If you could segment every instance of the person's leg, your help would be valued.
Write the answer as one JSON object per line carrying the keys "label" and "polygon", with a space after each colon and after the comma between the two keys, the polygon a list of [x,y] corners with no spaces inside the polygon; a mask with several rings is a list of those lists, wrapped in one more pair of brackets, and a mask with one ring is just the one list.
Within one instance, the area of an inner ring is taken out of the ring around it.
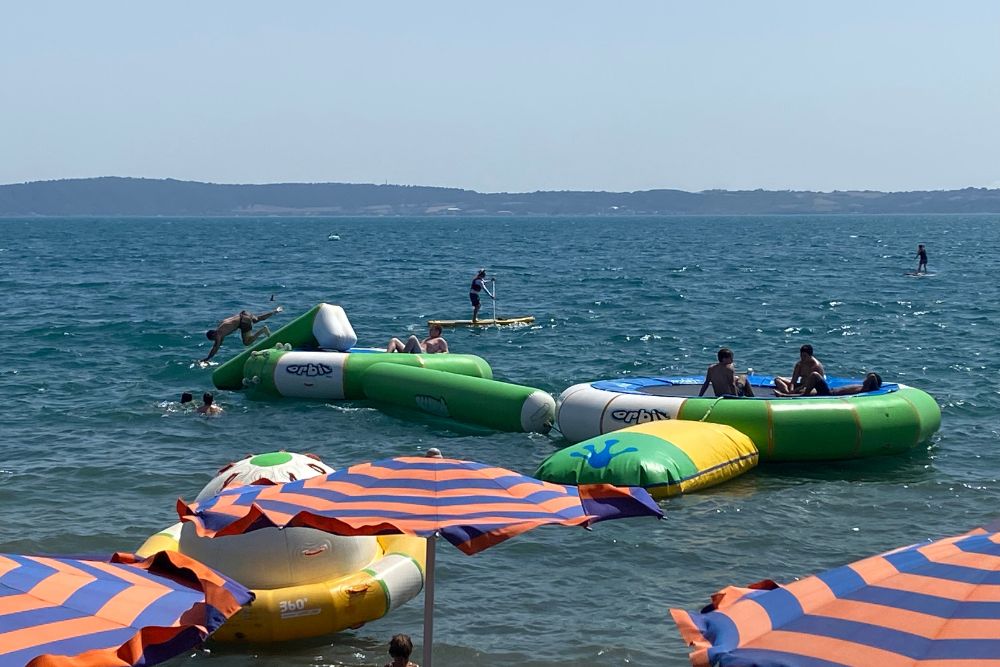
{"label": "person's leg", "polygon": [[411,335],[408,339],[402,351],[402,352],[407,353],[422,353],[423,351],[420,344],[420,340],[414,335]]}
{"label": "person's leg", "polygon": [[481,304],[479,303],[475,303],[473,307],[473,310],[472,321],[475,322],[478,320],[478,313],[480,309]]}
{"label": "person's leg", "polygon": [[261,327],[255,332],[251,334],[249,331],[241,330],[242,338],[244,345],[250,345],[262,336],[268,337],[272,334],[266,325]]}
{"label": "person's leg", "polygon": [[387,352],[396,353],[404,351],[405,344],[399,339],[394,336],[389,342],[387,346]]}
{"label": "person's leg", "polygon": [[777,391],[783,393],[790,393],[793,389],[793,387],[790,379],[788,379],[781,377],[774,377],[774,386]]}
{"label": "person's leg", "polygon": [[739,395],[746,397],[754,397],[753,391],[748,378],[746,375],[739,375],[736,379]]}
{"label": "person's leg", "polygon": [[810,395],[814,390],[817,395],[826,396],[831,395],[829,387],[822,374],[814,371],[807,377],[803,386],[802,395]]}

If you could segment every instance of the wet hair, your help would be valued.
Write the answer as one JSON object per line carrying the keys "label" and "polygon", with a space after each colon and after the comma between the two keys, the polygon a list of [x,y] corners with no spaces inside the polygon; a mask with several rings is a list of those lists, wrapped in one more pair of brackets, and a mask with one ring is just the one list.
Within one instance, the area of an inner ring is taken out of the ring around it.
{"label": "wet hair", "polygon": [[813,355],[813,347],[809,344],[805,344],[800,347],[800,353],[804,352],[810,355]]}
{"label": "wet hair", "polygon": [[407,634],[397,634],[390,639],[388,653],[391,657],[409,659],[413,649],[412,639]]}
{"label": "wet hair", "polygon": [[180,402],[182,403],[193,402],[193,395],[189,392],[183,392],[181,395]]}
{"label": "wet hair", "polygon": [[486,276],[487,272],[488,271],[484,268],[483,268],[478,271],[477,276],[478,277],[482,277]]}
{"label": "wet hair", "polygon": [[881,377],[878,373],[870,372],[866,376],[863,382],[862,387],[863,391],[873,391],[879,389],[882,385],[883,382]]}
{"label": "wet hair", "polygon": [[215,329],[211,329],[207,331],[206,332],[206,336],[209,340],[213,340],[214,342],[217,332]]}
{"label": "wet hair", "polygon": [[719,349],[717,355],[719,361],[722,362],[726,357],[733,358],[733,351],[726,347],[722,347],[724,348]]}
{"label": "wet hair", "polygon": [[205,405],[210,405],[214,403],[214,398],[212,394],[208,392],[204,393],[202,398]]}

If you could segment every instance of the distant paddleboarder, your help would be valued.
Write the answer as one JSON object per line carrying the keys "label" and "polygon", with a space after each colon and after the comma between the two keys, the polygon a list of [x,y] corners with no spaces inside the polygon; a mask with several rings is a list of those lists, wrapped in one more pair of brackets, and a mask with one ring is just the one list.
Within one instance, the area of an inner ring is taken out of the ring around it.
{"label": "distant paddleboarder", "polygon": [[927,273],[927,253],[924,244],[918,244],[916,256],[918,259],[918,265],[916,273]]}
{"label": "distant paddleboarder", "polygon": [[209,354],[200,363],[208,362],[219,350],[225,337],[238,329],[241,334],[242,341],[245,346],[251,345],[255,341],[262,336],[270,336],[271,332],[266,325],[254,332],[253,327],[256,323],[267,319],[284,310],[280,305],[273,310],[256,315],[244,310],[219,322],[215,329],[211,329],[206,332],[206,337],[214,342]]}
{"label": "distant paddleboarder", "polygon": [[494,294],[488,288],[485,283],[487,272],[485,268],[479,270],[472,282],[470,288],[469,297],[473,307],[472,322],[476,323],[478,319],[478,313],[481,307],[480,292],[485,291],[491,298],[495,298]]}

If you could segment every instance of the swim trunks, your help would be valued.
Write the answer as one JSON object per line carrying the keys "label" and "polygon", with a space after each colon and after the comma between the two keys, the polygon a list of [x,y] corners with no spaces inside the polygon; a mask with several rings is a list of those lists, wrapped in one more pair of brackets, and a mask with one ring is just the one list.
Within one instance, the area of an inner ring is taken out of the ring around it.
{"label": "swim trunks", "polygon": [[471,303],[474,307],[480,305],[480,298],[477,292],[470,292],[469,295]]}
{"label": "swim trunks", "polygon": [[825,379],[818,381],[815,386],[815,391],[817,396],[831,396],[832,394],[829,386]]}
{"label": "swim trunks", "polygon": [[250,332],[252,329],[254,321],[252,316],[249,312],[245,311],[241,311],[240,315],[239,324],[239,328],[241,332]]}

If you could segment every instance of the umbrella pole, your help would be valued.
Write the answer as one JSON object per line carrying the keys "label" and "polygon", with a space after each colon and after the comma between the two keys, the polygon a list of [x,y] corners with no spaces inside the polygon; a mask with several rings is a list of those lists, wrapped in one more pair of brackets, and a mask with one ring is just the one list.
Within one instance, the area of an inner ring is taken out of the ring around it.
{"label": "umbrella pole", "polygon": [[432,667],[433,608],[434,602],[434,577],[436,533],[426,540],[426,569],[424,591],[424,618],[423,641],[423,667]]}

